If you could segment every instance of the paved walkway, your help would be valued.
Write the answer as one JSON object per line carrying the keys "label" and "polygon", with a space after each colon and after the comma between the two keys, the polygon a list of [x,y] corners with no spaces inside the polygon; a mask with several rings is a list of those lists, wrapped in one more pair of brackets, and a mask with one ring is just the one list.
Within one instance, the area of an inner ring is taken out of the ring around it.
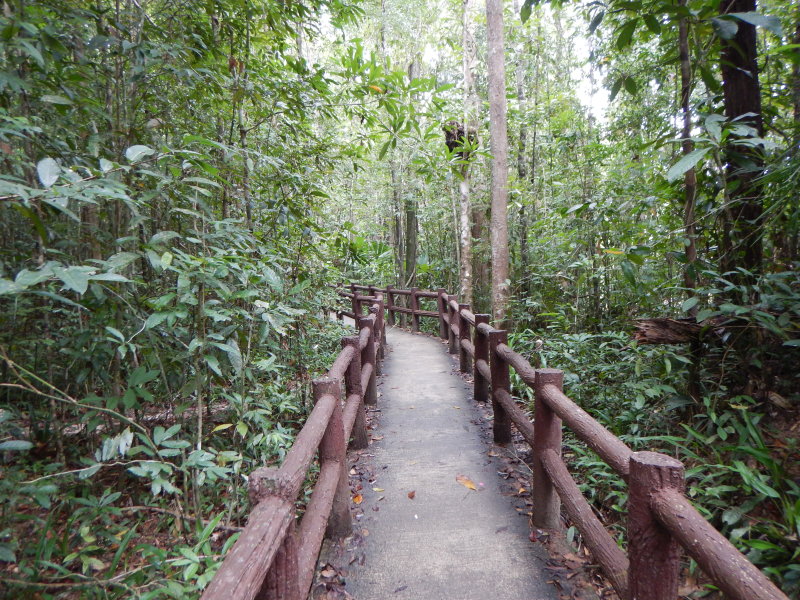
{"label": "paved walkway", "polygon": [[[383,600],[389,598],[421,600],[555,600],[559,594],[545,582],[545,551],[530,541],[527,517],[521,516],[500,492],[495,460],[487,456],[488,448],[474,422],[480,418],[471,398],[471,387],[454,372],[454,363],[443,344],[433,338],[393,329],[387,331],[389,345],[380,390],[380,428],[368,452],[374,455],[375,482],[364,482],[361,527],[366,530],[363,565],[352,564],[345,589],[358,600]],[[478,487],[474,492],[455,479],[462,474]]]}

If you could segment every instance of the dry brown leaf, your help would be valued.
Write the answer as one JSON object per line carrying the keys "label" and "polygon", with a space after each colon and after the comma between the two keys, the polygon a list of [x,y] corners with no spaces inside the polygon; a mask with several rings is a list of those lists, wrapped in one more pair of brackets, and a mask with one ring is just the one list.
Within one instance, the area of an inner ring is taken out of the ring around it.
{"label": "dry brown leaf", "polygon": [[327,564],[324,569],[320,572],[320,575],[324,577],[331,578],[337,575],[337,571],[329,564]]}
{"label": "dry brown leaf", "polygon": [[467,488],[477,492],[476,484],[469,478],[463,475],[456,475],[456,481]]}
{"label": "dry brown leaf", "polygon": [[362,503],[363,499],[362,495],[360,494],[356,494],[353,498],[353,502],[358,505],[359,505]]}
{"label": "dry brown leaf", "polygon": [[373,442],[374,441],[378,441],[384,439],[384,436],[382,435],[378,435],[380,436],[374,436],[371,438]]}
{"label": "dry brown leaf", "polygon": [[416,493],[415,491],[411,491],[407,493],[408,497],[408,498],[412,500],[415,498]]}

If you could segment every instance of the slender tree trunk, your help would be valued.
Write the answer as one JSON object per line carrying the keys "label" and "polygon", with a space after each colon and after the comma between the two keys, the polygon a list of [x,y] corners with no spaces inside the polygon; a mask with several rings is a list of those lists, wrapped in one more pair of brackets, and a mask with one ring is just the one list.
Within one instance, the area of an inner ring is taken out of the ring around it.
{"label": "slender tree trunk", "polygon": [[[759,152],[745,148],[729,146],[727,156],[731,219],[730,248],[723,248],[721,266],[723,271],[730,271],[740,266],[755,275],[760,274],[762,258],[762,217],[763,209],[761,191],[755,180],[760,174],[764,162]],[[722,40],[721,65],[725,111],[726,117],[730,119],[740,118],[754,126],[759,136],[763,134],[763,126],[757,60],[756,31],[754,25],[737,20],[738,31],[732,40]],[[756,0],[721,0],[720,9],[721,14],[755,12]],[[735,278],[741,281],[742,277],[737,274]],[[749,113],[756,116],[742,117]]]}
{"label": "slender tree trunk", "polygon": [[509,298],[509,256],[507,211],[508,155],[504,51],[503,10],[503,0],[486,0],[488,56],[487,64],[488,74],[490,118],[490,132],[492,159],[491,211],[492,295],[492,312],[496,327],[502,328],[506,326]]}
{"label": "slender tree trunk", "polygon": [[[690,297],[694,295],[694,289],[696,285],[696,260],[697,256],[695,243],[696,233],[695,221],[696,181],[696,173],[693,167],[684,173],[684,219],[686,266],[684,273],[684,283]],[[681,108],[683,121],[682,136],[682,151],[684,155],[691,153],[694,147],[691,137],[692,120],[690,108],[691,78],[691,69],[689,51],[688,22],[686,18],[681,18],[679,22],[679,49],[681,84]],[[686,0],[679,0],[679,6],[686,6]]]}
{"label": "slender tree trunk", "polygon": [[[794,55],[794,59],[792,71],[792,85],[795,133],[794,134],[794,152],[798,152],[798,146],[800,143],[800,47],[793,50]],[[796,23],[793,43],[800,46],[800,5],[796,12]]]}
{"label": "slender tree trunk", "polygon": [[[524,116],[520,121],[517,155],[517,173],[520,183],[527,181],[527,119],[525,118],[527,103],[525,88],[525,70],[523,62],[524,51],[524,41],[520,41],[515,66],[517,101],[518,111]],[[529,292],[527,283],[528,257],[528,217],[524,198],[520,199],[519,218],[519,257],[520,273],[522,285],[520,289],[523,296],[527,297]],[[519,0],[514,0],[513,5],[514,15],[519,13]]]}
{"label": "slender tree trunk", "polygon": [[[684,284],[688,298],[694,297],[697,283],[697,259],[695,213],[697,184],[695,168],[691,168],[684,173],[684,222],[686,263],[684,269]],[[685,156],[693,151],[694,145],[691,139],[692,119],[690,107],[691,83],[691,73],[688,20],[684,17],[679,20],[679,52],[681,83],[681,107],[683,123],[682,132],[682,151]],[[700,365],[702,345],[698,340],[694,340],[690,347],[691,363],[688,370],[687,387],[688,394],[698,401],[701,395],[700,382]],[[697,316],[698,309],[696,305],[689,310],[691,317]],[[686,0],[679,0],[679,6],[686,6]]]}
{"label": "slender tree trunk", "polygon": [[[460,272],[460,285],[463,302],[472,305],[473,301],[472,239],[471,220],[472,208],[470,183],[470,154],[463,153],[465,161],[461,170],[461,180],[459,184],[460,198],[459,256]],[[464,108],[464,119],[465,142],[471,140],[471,131],[478,128],[475,119],[477,102],[473,72],[474,65],[476,61],[476,45],[470,29],[470,0],[463,0],[462,30],[463,46]]]}
{"label": "slender tree trunk", "polygon": [[414,196],[407,192],[404,196],[405,226],[405,280],[402,284],[406,287],[413,287],[416,285],[417,237],[417,217],[416,202]]}

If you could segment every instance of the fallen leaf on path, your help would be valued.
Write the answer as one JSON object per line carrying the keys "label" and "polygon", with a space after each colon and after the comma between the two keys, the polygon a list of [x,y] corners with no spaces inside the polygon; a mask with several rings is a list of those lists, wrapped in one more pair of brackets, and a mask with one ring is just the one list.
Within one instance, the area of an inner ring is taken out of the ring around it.
{"label": "fallen leaf on path", "polygon": [[323,570],[320,573],[321,576],[329,578],[333,577],[337,575],[337,571],[329,564],[327,564]]}
{"label": "fallen leaf on path", "polygon": [[358,505],[362,503],[363,499],[362,495],[360,494],[358,494],[353,497],[353,502]]}
{"label": "fallen leaf on path", "polygon": [[384,492],[385,490],[383,488],[373,487],[372,490],[376,492]]}
{"label": "fallen leaf on path", "polygon": [[474,491],[477,491],[475,484],[471,479],[463,475],[456,475],[456,481],[462,485]]}
{"label": "fallen leaf on path", "polygon": [[369,536],[370,533],[368,529],[364,528],[361,531],[362,536],[366,537]]}
{"label": "fallen leaf on path", "polygon": [[371,438],[373,442],[374,441],[378,441],[384,439],[384,436],[382,435],[378,436],[374,436]]}
{"label": "fallen leaf on path", "polygon": [[415,498],[416,492],[414,491],[409,491],[407,495],[409,499],[413,500]]}
{"label": "fallen leaf on path", "polygon": [[457,410],[461,410],[461,407],[453,405],[452,408]]}

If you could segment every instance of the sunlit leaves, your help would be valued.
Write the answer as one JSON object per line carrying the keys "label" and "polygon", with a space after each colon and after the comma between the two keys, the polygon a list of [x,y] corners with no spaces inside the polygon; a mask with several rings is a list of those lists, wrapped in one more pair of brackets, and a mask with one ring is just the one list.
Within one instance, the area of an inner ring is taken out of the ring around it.
{"label": "sunlit leaves", "polygon": [[145,145],[135,145],[128,148],[125,152],[125,157],[132,163],[136,163],[149,156],[155,155],[155,150]]}
{"label": "sunlit leaves", "polygon": [[56,183],[61,173],[61,169],[57,162],[52,158],[48,157],[39,161],[36,168],[38,177],[41,183],[44,187],[48,188]]}

